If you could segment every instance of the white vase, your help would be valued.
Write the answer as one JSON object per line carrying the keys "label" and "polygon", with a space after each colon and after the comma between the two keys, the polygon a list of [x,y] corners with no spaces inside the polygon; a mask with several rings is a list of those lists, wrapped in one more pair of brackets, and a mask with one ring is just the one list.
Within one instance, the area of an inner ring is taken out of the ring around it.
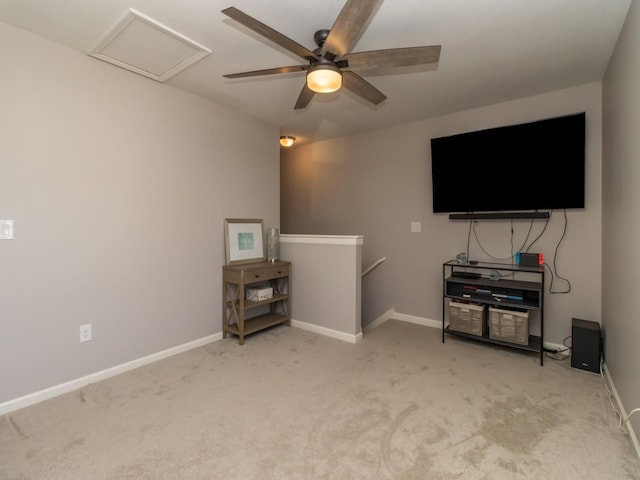
{"label": "white vase", "polygon": [[270,262],[276,262],[279,257],[279,232],[278,228],[268,228],[266,236],[267,238],[267,260]]}

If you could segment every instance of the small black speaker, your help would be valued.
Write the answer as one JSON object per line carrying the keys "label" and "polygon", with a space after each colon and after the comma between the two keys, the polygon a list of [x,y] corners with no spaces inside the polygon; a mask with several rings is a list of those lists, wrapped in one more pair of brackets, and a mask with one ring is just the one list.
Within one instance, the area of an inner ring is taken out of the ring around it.
{"label": "small black speaker", "polygon": [[600,365],[602,348],[600,325],[596,322],[572,318],[572,339],[571,362],[571,367],[585,370],[600,374]]}

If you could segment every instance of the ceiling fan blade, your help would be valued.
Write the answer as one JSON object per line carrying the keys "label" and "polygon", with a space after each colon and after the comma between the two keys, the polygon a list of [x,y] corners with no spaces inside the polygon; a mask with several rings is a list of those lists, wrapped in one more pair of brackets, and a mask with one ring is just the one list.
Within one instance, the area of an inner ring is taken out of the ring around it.
{"label": "ceiling fan blade", "polygon": [[419,65],[437,63],[440,57],[441,46],[427,46],[387,49],[347,54],[340,63],[347,62],[343,68],[356,69],[354,70],[363,69],[388,68]]}
{"label": "ceiling fan blade", "polygon": [[259,21],[241,11],[234,7],[230,7],[221,11],[221,12],[257,33],[306,60],[317,59],[319,57],[310,50]]}
{"label": "ceiling fan blade", "polygon": [[302,89],[295,105],[294,109],[303,109],[309,104],[315,93],[315,92],[311,90],[307,87],[306,81]]}
{"label": "ceiling fan blade", "polygon": [[321,49],[322,56],[330,60],[340,59],[350,51],[363,32],[371,15],[379,2],[379,0],[347,0],[333,25],[327,38]]}
{"label": "ceiling fan blade", "polygon": [[381,92],[363,78],[354,72],[350,71],[342,71],[343,81],[343,86],[357,95],[376,105],[377,105],[384,101],[387,97]]}
{"label": "ceiling fan blade", "polygon": [[309,65],[296,65],[294,66],[290,66],[259,70],[232,74],[223,75],[223,77],[228,78],[239,78],[261,76],[275,74],[291,73],[294,72],[305,71],[309,69]]}

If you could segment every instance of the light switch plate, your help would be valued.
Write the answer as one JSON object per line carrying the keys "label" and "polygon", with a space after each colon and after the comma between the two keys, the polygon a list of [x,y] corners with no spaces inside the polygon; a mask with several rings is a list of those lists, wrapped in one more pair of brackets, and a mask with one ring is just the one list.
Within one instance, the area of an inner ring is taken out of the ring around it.
{"label": "light switch plate", "polygon": [[421,231],[421,222],[417,221],[412,221],[411,224],[411,232],[414,233],[420,233]]}
{"label": "light switch plate", "polygon": [[0,240],[9,239],[14,239],[14,224],[13,220],[0,220]]}

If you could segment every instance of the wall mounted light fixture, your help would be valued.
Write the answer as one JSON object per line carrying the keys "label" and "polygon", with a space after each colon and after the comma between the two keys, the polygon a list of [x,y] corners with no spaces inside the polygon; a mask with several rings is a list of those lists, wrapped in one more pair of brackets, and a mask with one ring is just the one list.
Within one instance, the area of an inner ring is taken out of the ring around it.
{"label": "wall mounted light fixture", "polygon": [[290,136],[280,136],[280,144],[281,146],[286,148],[291,147],[294,143],[296,139],[297,138]]}

